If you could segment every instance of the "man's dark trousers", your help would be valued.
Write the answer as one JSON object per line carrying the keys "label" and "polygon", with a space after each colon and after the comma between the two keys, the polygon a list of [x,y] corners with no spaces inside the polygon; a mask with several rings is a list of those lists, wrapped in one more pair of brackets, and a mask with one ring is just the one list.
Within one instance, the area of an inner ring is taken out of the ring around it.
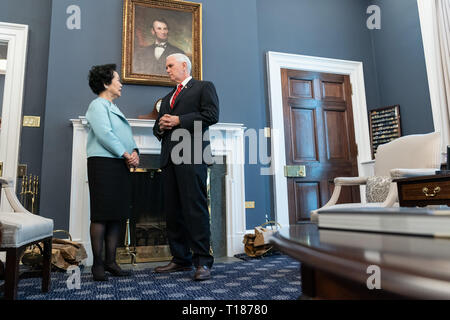
{"label": "man's dark trousers", "polygon": [[207,201],[207,164],[184,164],[174,165],[171,160],[168,165],[163,169],[162,174],[164,200],[167,225],[167,233],[171,252],[173,256],[173,262],[180,265],[187,266],[192,264],[195,266],[207,266],[211,269],[213,262],[213,258],[210,254],[210,228],[209,215]]}

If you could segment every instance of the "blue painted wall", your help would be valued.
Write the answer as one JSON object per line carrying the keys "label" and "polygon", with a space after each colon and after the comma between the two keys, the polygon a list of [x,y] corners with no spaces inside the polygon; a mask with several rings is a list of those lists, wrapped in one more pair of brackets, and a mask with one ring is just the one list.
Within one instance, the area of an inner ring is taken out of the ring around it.
{"label": "blue painted wall", "polygon": [[[378,94],[374,80],[373,59],[369,32],[365,27],[365,5],[358,0],[341,0],[338,5],[334,0],[309,1],[285,0],[278,2],[259,0],[243,1],[235,0],[226,2],[203,1],[203,51],[204,61],[203,70],[204,78],[216,83],[221,104],[220,122],[241,122],[248,128],[261,129],[268,125],[269,119],[267,113],[264,52],[270,50],[364,61],[369,101],[375,101]],[[68,225],[70,182],[70,165],[72,132],[68,119],[83,115],[93,96],[87,85],[86,75],[90,65],[111,62],[120,63],[121,57],[122,0],[77,1],[82,11],[81,30],[68,30],[65,26],[67,16],[64,11],[74,1],[62,0],[53,2],[52,28],[48,77],[45,140],[43,153],[41,209],[63,226]],[[256,201],[256,209],[247,209],[247,228],[263,223],[266,214],[272,215],[271,177],[260,175],[260,166],[247,164],[246,169],[246,200]],[[127,116],[133,118],[148,111],[155,100],[170,90],[169,88],[126,85],[122,97],[117,102]],[[98,23],[99,14],[110,18]],[[65,83],[62,91],[61,78]],[[62,196],[55,197],[55,191]],[[54,168],[58,168],[57,176]]]}
{"label": "blue painted wall", "polygon": [[23,115],[41,116],[41,128],[23,128],[21,136],[21,145],[19,157],[19,162],[27,165],[28,172],[37,175],[41,176],[42,147],[43,148],[44,119],[46,102],[46,94],[50,28],[52,5],[52,0],[0,0],[0,21],[12,23],[25,24],[29,26],[27,59],[25,85],[23,105]]}
{"label": "blue painted wall", "polygon": [[[258,80],[259,84],[259,96],[264,107],[258,111],[261,115],[261,126],[270,126],[270,114],[268,98],[266,64],[265,55],[267,51],[272,51],[315,56],[348,60],[363,61],[365,80],[367,104],[379,104],[379,96],[374,65],[370,32],[366,27],[366,9],[368,4],[364,1],[342,0],[337,1],[331,0],[286,0],[274,2],[270,0],[257,0],[258,39],[258,62],[262,74]],[[264,204],[266,211],[270,210],[273,217],[273,210],[272,177],[262,177],[256,176],[251,178],[257,181],[253,190],[247,190],[246,197],[250,199],[255,198]],[[259,210],[255,209],[248,209],[247,225],[251,226],[263,222]]]}
{"label": "blue painted wall", "polygon": [[[66,25],[66,8],[75,2],[68,0],[53,1],[52,26],[48,76],[47,96],[42,173],[41,211],[55,220],[56,226],[67,228],[69,219],[70,169],[72,149],[72,130],[69,119],[84,115],[90,102],[94,97],[87,85],[87,72],[92,65],[114,62],[120,67],[122,38],[122,0],[82,0],[75,3],[80,6],[82,13],[81,30],[67,30]],[[212,81],[216,84],[221,106],[220,122],[240,122],[249,127],[260,127],[262,123],[259,82],[260,70],[256,56],[258,55],[255,0],[247,1],[232,0],[227,2],[201,1],[203,5],[203,78]],[[171,89],[167,87],[124,85],[122,96],[117,103],[127,117],[134,118],[150,111],[156,99],[168,93]],[[251,190],[252,176],[247,176],[250,186],[247,190]],[[250,110],[254,110],[259,115],[256,119]],[[260,194],[258,200],[263,202],[264,196]],[[99,17],[109,17],[103,18],[99,24]]]}
{"label": "blue painted wall", "polygon": [[[390,102],[389,88],[393,92],[410,90],[397,81],[393,85],[383,81],[390,78],[390,60],[400,62],[404,59],[405,49],[421,42],[420,33],[409,35],[402,50],[396,51],[389,57],[383,56],[381,47],[388,43],[390,34],[377,33],[366,28],[366,7],[374,1],[348,0],[232,0],[224,1],[202,0],[203,8],[203,78],[215,82],[221,105],[220,121],[242,123],[248,128],[261,129],[270,124],[267,90],[265,52],[275,51],[362,61],[364,66],[367,103],[370,108],[378,107]],[[120,67],[122,38],[122,0],[70,0],[46,1],[47,7],[42,7],[42,1],[26,0],[2,0],[0,4],[0,21],[22,21],[31,25],[31,41],[45,33],[36,49],[31,48],[33,66],[28,68],[27,77],[32,72],[40,76],[33,78],[33,86],[27,84],[26,101],[38,100],[36,112],[46,116],[41,120],[45,126],[43,137],[33,130],[35,140],[22,143],[22,150],[36,147],[34,163],[42,164],[41,213],[55,220],[55,227],[67,229],[69,224],[70,180],[72,149],[72,128],[69,119],[84,115],[89,102],[94,98],[87,84],[87,74],[91,65],[114,62]],[[273,214],[271,177],[260,175],[260,165],[246,165],[246,200],[256,202],[256,209],[247,209],[247,229],[264,222],[265,214]],[[141,114],[148,113],[156,99],[166,94],[171,88],[154,86],[124,85],[123,96],[116,102],[128,118],[135,118]],[[432,116],[429,104],[421,108],[409,107],[403,109],[404,102],[399,102],[402,106],[403,126],[412,130],[432,130],[432,123],[426,121],[423,128],[416,128],[415,120]],[[81,30],[70,30],[66,29],[67,7],[73,4],[79,5],[81,9]],[[414,9],[415,0],[397,0],[380,3],[396,2],[403,13],[407,12],[406,19],[418,26],[417,8]],[[426,79],[426,72],[420,65],[420,56],[416,60],[408,62],[410,69],[419,68],[413,72],[421,79]],[[403,28],[401,15],[391,28]],[[428,88],[419,81],[414,88]],[[34,27],[34,22],[44,24],[42,28]],[[38,59],[34,55],[48,57]]]}
{"label": "blue painted wall", "polygon": [[381,7],[381,29],[371,31],[372,35],[380,98],[380,105],[368,104],[369,109],[399,104],[401,117],[402,134],[407,135],[417,133],[427,133],[434,130],[426,69],[420,25],[417,2],[412,0],[378,0],[370,2]]}
{"label": "blue painted wall", "polygon": [[[274,51],[349,60],[362,61],[365,75],[366,96],[368,104],[378,104],[379,95],[375,78],[375,73],[370,32],[366,27],[366,16],[367,1],[341,0],[285,0],[275,3],[270,0],[258,0],[258,28],[260,68],[265,71],[265,52]],[[267,106],[267,76],[260,78],[260,88],[262,96],[265,96]]]}

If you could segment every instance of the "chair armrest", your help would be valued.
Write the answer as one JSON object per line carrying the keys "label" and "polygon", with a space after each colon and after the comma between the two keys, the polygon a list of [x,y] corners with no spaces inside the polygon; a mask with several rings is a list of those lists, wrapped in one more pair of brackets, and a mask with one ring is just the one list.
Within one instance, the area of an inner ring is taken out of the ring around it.
{"label": "chair armrest", "polygon": [[23,206],[20,202],[15,193],[11,187],[9,187],[5,189],[6,196],[9,202],[9,203],[14,211],[15,212],[28,213],[33,214],[30,212],[25,208]]}
{"label": "chair armrest", "polygon": [[14,186],[14,182],[12,179],[8,178],[0,177],[0,180],[1,186],[4,190],[8,201],[14,212],[31,213],[25,208],[23,206],[18,199],[13,187]]}
{"label": "chair armrest", "polygon": [[364,185],[367,183],[368,177],[338,177],[334,179],[335,187],[331,196],[330,200],[322,207],[316,210],[317,211],[321,210],[322,209],[336,204],[339,198],[342,186],[347,186]]}
{"label": "chair armrest", "polygon": [[396,179],[412,177],[420,176],[435,175],[438,169],[434,168],[425,168],[409,169],[399,168],[395,168],[390,170],[390,174],[392,179]]}
{"label": "chair armrest", "polygon": [[13,180],[9,178],[0,177],[0,183],[2,187],[5,187],[13,185]]}
{"label": "chair armrest", "polygon": [[359,185],[363,185],[367,183],[368,177],[338,177],[334,179],[335,186],[336,185],[348,186]]}

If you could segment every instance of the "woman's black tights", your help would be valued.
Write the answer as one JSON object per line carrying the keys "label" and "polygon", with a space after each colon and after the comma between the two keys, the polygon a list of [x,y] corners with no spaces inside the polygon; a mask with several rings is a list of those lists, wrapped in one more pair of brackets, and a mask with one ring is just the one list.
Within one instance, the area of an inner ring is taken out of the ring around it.
{"label": "woman's black tights", "polygon": [[[119,221],[108,221],[106,222],[91,222],[90,229],[91,243],[93,255],[93,267],[101,267],[104,265],[115,265],[116,255],[116,250],[119,239],[121,232],[122,223]],[[105,260],[103,261],[102,255],[103,247],[103,243],[105,243]]]}

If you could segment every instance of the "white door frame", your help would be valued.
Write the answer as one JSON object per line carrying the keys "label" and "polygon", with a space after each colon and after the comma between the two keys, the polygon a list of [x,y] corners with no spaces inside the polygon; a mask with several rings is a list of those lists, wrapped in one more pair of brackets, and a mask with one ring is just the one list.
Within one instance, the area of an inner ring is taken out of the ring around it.
{"label": "white door frame", "polygon": [[326,58],[275,52],[268,51],[266,55],[267,60],[268,80],[269,101],[271,118],[272,137],[271,141],[272,151],[272,163],[274,191],[274,199],[275,215],[277,222],[284,226],[289,226],[289,215],[288,200],[287,179],[284,175],[284,166],[286,165],[285,146],[281,76],[281,68],[329,73],[349,75],[353,92],[352,99],[352,103],[355,131],[355,138],[358,148],[358,155],[357,157],[359,174],[363,176],[366,169],[361,163],[371,161],[370,139],[362,62],[332,59]]}
{"label": "white door frame", "polygon": [[[0,161],[3,162],[3,176],[16,181],[17,174],[20,140],[22,121],[21,123],[25,73],[28,36],[28,26],[24,25],[7,23],[0,22],[0,41],[8,43],[8,53],[6,63],[6,69],[2,110],[2,122],[0,140]],[[3,212],[12,210],[7,201],[2,201],[0,209]],[[2,199],[7,199],[3,194]]]}

